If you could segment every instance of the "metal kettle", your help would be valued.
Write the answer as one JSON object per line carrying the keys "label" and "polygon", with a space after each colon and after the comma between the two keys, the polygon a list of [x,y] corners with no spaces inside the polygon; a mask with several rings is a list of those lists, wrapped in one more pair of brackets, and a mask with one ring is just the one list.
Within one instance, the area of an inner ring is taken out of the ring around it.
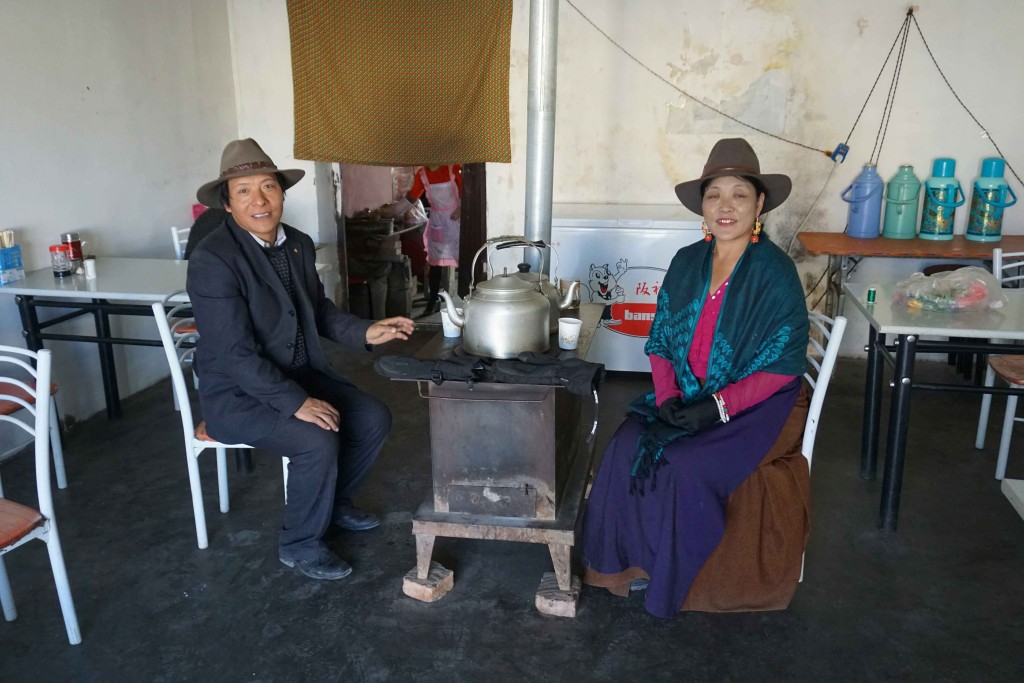
{"label": "metal kettle", "polygon": [[[550,304],[540,288],[540,283],[531,283],[506,272],[469,287],[470,291],[463,301],[463,314],[459,314],[448,292],[440,291],[450,320],[463,330],[463,348],[470,354],[495,358],[513,358],[523,352],[545,352],[549,349],[550,321]],[[476,273],[476,260],[486,245],[474,256],[472,272]]]}
{"label": "metal kettle", "polygon": [[489,240],[488,244],[498,242],[497,250],[515,247],[532,247],[537,249],[540,254],[540,272],[531,272],[529,263],[518,263],[516,276],[532,284],[538,285],[542,294],[547,298],[550,307],[549,318],[549,325],[551,330],[557,330],[561,311],[568,309],[572,304],[579,286],[579,282],[573,282],[563,297],[553,282],[544,275],[544,250],[547,249],[557,257],[557,253],[552,246],[546,244],[542,241],[529,241],[517,236],[505,236]]}
{"label": "metal kettle", "polygon": [[552,330],[557,329],[558,320],[561,316],[561,312],[571,306],[580,283],[574,280],[569,289],[563,297],[556,286],[540,273],[530,272],[530,265],[522,262],[518,267],[518,271],[515,275],[527,282],[534,284],[539,284],[541,292],[549,302],[549,325]]}

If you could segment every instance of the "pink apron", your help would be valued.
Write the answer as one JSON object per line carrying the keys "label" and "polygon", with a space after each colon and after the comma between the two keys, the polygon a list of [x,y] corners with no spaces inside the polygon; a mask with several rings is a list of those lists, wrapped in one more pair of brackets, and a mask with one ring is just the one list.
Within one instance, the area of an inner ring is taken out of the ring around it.
{"label": "pink apron", "polygon": [[418,170],[430,205],[429,222],[424,234],[424,245],[427,251],[427,260],[430,265],[443,266],[457,266],[459,254],[460,220],[451,220],[451,215],[460,204],[459,192],[451,166],[448,166],[449,180],[441,183],[429,183],[424,167]]}

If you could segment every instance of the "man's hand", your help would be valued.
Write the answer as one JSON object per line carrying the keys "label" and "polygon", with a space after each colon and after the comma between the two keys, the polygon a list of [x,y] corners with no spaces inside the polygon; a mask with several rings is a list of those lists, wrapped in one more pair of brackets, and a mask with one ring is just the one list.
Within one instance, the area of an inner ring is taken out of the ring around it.
{"label": "man's hand", "polygon": [[365,339],[368,344],[378,345],[386,343],[396,339],[407,340],[414,329],[414,324],[411,319],[404,317],[393,317],[378,321],[369,327],[366,333]]}
{"label": "man's hand", "polygon": [[718,422],[720,418],[715,400],[709,397],[685,406],[679,397],[672,397],[663,402],[659,409],[659,416],[661,420],[669,424],[680,428],[691,434],[696,433]]}
{"label": "man's hand", "polygon": [[323,429],[337,432],[339,428],[340,413],[330,403],[316,398],[308,397],[294,414],[297,419],[312,423]]}

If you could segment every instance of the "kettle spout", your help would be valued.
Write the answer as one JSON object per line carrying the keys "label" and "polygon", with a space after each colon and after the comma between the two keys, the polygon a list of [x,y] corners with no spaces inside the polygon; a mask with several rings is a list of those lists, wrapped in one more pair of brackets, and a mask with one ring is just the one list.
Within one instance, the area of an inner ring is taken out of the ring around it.
{"label": "kettle spout", "polygon": [[578,290],[580,285],[579,281],[573,281],[563,297],[559,304],[560,309],[563,310],[568,308],[573,305],[573,303],[578,301]]}
{"label": "kettle spout", "polygon": [[464,320],[463,316],[459,314],[457,309],[453,301],[448,293],[442,289],[438,293],[444,302],[446,311],[450,320],[458,327],[464,327]]}

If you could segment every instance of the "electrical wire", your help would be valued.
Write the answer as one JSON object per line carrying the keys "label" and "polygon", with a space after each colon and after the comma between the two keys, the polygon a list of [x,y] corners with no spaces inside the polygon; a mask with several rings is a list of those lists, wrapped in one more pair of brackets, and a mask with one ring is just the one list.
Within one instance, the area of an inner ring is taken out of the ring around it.
{"label": "electrical wire", "polygon": [[[816,310],[819,303],[824,299],[828,292],[828,286],[826,286],[825,290],[818,298],[815,302],[808,307],[808,310],[812,311]],[[828,272],[826,268],[826,270],[821,277],[823,277]],[[820,277],[819,280],[820,283]]]}
{"label": "electrical wire", "polygon": [[887,132],[893,109],[908,38],[910,19],[913,10],[911,9],[904,20],[902,27],[903,32],[902,39],[894,70],[893,77],[881,120],[879,129],[869,161],[877,165]]}
{"label": "electrical wire", "polygon": [[[796,141],[790,140],[764,130],[738,119],[706,103],[685,91],[653,70],[633,55],[597,25],[570,0],[565,0],[590,26],[627,57],[652,75],[689,99],[713,111],[726,118],[765,135],[802,148],[831,157],[832,152],[828,150],[820,150]],[[833,160],[832,167],[817,195],[808,209],[804,217],[792,235],[786,249],[787,254],[791,249],[796,236],[806,223],[823,194],[839,163]],[[901,29],[901,35],[906,29],[905,25]],[[892,48],[890,48],[890,57],[892,52]],[[852,128],[850,134],[854,133]],[[864,105],[866,108],[867,100]]]}
{"label": "electrical wire", "polygon": [[1024,185],[1020,177],[1005,156],[991,135],[988,131],[968,108],[953,88],[945,74],[939,66],[935,57],[923,34],[915,16],[911,14],[911,18],[928,54],[937,70],[953,96],[970,117],[981,129],[983,134],[989,141],[1005,162],[1007,167],[1020,184]]}
{"label": "electrical wire", "polygon": [[[825,268],[818,277],[817,282],[812,285],[810,291],[804,295],[805,300],[806,299],[811,296],[821,283],[821,281],[825,279],[825,277],[828,273],[828,268]],[[818,301],[822,301],[819,298]]]}
{"label": "electrical wire", "polygon": [[709,109],[734,122],[762,134],[786,143],[800,147],[818,154],[824,154],[831,157],[833,151],[812,147],[803,143],[785,138],[752,125],[722,111],[690,94],[652,69],[632,54],[597,25],[570,0],[565,0],[590,26],[627,57],[656,78],[694,102]]}
{"label": "electrical wire", "polygon": [[881,77],[885,70],[885,68],[892,56],[893,51],[900,39],[906,29],[906,18],[892,44],[885,60],[851,128],[844,142],[848,144],[857,125]]}
{"label": "electrical wire", "polygon": [[[893,109],[909,36],[909,26],[912,21],[933,64],[956,100],[976,124],[1005,162],[1007,167],[1020,184],[1024,183],[994,139],[957,94],[939,65],[916,19],[913,8],[909,8],[906,15],[877,76],[844,142],[848,144],[899,42],[900,46],[882,117],[869,160],[877,164],[886,136]],[[601,28],[570,0],[564,0],[588,24],[624,55],[653,76],[690,100],[742,126],[777,140],[817,153],[822,153],[831,158],[833,152],[812,147],[806,144],[777,135],[741,120],[699,99],[664,77],[636,57]],[[829,183],[840,161],[833,159],[833,165],[821,189],[810,206],[805,216],[791,236],[785,252],[789,253],[797,236],[813,211]],[[807,298],[813,293],[827,273],[827,268],[808,293]],[[811,308],[815,307],[828,292],[824,292]]]}
{"label": "electrical wire", "polygon": [[788,255],[792,248],[794,241],[808,219],[823,194],[831,179],[839,163],[833,162],[832,167],[821,188],[817,195],[808,209],[805,216],[792,235],[785,251]]}

